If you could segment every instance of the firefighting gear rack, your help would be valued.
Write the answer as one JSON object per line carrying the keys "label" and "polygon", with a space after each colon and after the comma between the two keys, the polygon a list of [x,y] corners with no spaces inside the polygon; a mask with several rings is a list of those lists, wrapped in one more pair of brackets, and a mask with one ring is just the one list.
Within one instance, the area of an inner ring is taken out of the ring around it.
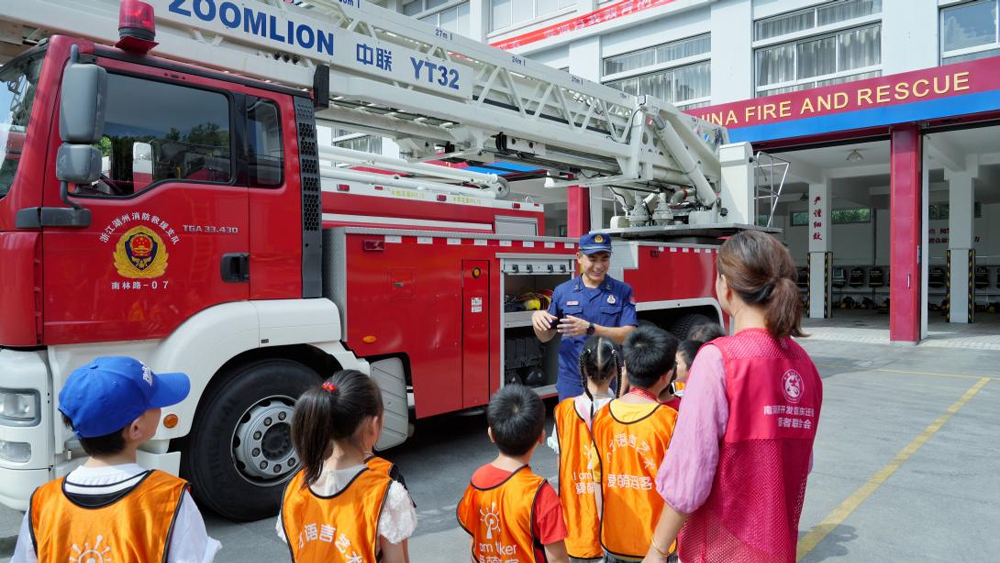
{"label": "firefighting gear rack", "polygon": [[[629,221],[618,219],[619,232],[654,235],[664,227],[678,235],[687,223],[700,229],[748,227],[756,221],[755,157],[746,144],[727,145],[726,129],[682,113],[666,102],[647,96],[633,96],[433,26],[363,0],[313,0],[288,3],[281,0],[148,0],[155,10],[156,42],[151,54],[313,92],[318,123],[396,140],[405,160],[325,149],[320,154],[342,165],[366,164],[421,177],[427,189],[485,197],[504,196],[506,183],[497,176],[423,164],[428,160],[491,162],[497,158],[530,163],[545,171],[548,186],[608,187],[630,212]],[[7,24],[2,41],[36,43],[54,32],[80,36],[105,44],[115,44],[120,0],[34,0],[0,3],[0,20]],[[365,181],[374,178],[333,165],[323,168],[322,175]],[[645,223],[631,216],[649,210]],[[401,178],[399,187],[414,187]],[[656,211],[648,209],[658,199]]]}

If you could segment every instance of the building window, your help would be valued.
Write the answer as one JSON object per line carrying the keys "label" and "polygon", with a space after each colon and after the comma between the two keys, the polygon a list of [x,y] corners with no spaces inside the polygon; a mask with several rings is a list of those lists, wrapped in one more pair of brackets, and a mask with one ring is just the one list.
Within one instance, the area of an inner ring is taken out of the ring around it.
{"label": "building window", "polygon": [[337,147],[375,154],[383,154],[383,145],[381,137],[364,134],[355,133],[350,131],[338,129],[334,129],[332,133],[332,145]]}
{"label": "building window", "polygon": [[881,13],[882,5],[882,0],[837,0],[818,6],[779,15],[759,20],[754,23],[754,37],[755,41],[771,39],[794,33],[798,33],[824,26],[833,25]]}
{"label": "building window", "polygon": [[402,10],[404,15],[415,16],[424,12],[436,9],[448,3],[448,0],[410,0],[410,1],[403,3]]}
{"label": "building window", "polygon": [[521,24],[556,13],[564,9],[576,6],[578,0],[490,0],[489,4],[490,10],[490,31],[495,31]]}
{"label": "building window", "polygon": [[[708,105],[711,89],[710,62],[706,59],[710,55],[711,45],[710,34],[698,36],[654,46],[604,59],[604,80],[606,85],[634,95],[650,95],[686,108],[702,107]],[[703,59],[697,63],[691,59]]]}
{"label": "building window", "polygon": [[756,93],[761,96],[811,88],[874,77],[881,75],[881,24],[867,26],[757,49],[755,55]]}
{"label": "building window", "polygon": [[[881,23],[876,20],[881,11],[881,0],[847,0],[834,2],[765,19],[755,22],[755,90],[757,97],[881,76]],[[788,41],[781,41],[781,37],[790,36]],[[814,34],[802,37],[812,30]]]}
{"label": "building window", "polygon": [[871,208],[850,208],[833,210],[831,214],[832,224],[838,224],[861,223],[867,223],[871,222]]}
{"label": "building window", "polygon": [[946,64],[1000,55],[1000,47],[997,15],[998,11],[998,0],[978,0],[942,9],[940,13],[941,63]]}
{"label": "building window", "polygon": [[469,2],[456,3],[446,0],[413,0],[402,5],[402,14],[415,17],[433,26],[465,36],[470,38],[470,11]]}
{"label": "building window", "polygon": [[[929,204],[929,220],[950,220],[950,203],[939,203],[937,204]],[[982,207],[981,202],[974,202],[974,218],[978,219],[982,217]]]}
{"label": "building window", "polygon": [[442,29],[449,31],[468,37],[470,36],[470,12],[469,3],[465,2],[456,6],[427,15],[420,17],[421,20]]}
{"label": "building window", "polygon": [[[863,207],[855,208],[836,209],[831,212],[831,220],[833,224],[868,223],[871,222],[872,212],[871,208]],[[810,223],[810,213],[807,211],[792,212],[790,218],[790,226],[808,226]]]}

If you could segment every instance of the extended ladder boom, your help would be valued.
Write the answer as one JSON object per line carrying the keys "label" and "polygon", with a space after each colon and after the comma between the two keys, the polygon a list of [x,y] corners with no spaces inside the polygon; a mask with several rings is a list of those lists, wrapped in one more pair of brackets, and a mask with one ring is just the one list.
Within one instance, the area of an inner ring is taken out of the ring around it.
{"label": "extended ladder boom", "polygon": [[[443,149],[451,156],[489,162],[494,155],[536,163],[558,174],[580,169],[601,179],[593,183],[654,190],[669,185],[694,186],[703,204],[710,205],[715,197],[708,185],[719,181],[718,146],[726,141],[725,129],[682,113],[662,101],[632,96],[432,26],[363,0],[317,0],[293,6],[276,0],[147,0],[155,7],[158,45],[152,53],[300,88],[311,88],[318,82],[330,90],[316,95],[329,100],[318,112],[317,118],[352,129],[397,139],[408,159],[440,158]],[[26,38],[56,32],[85,36],[106,44],[117,41],[118,0],[33,0],[0,3],[0,20],[22,24]]]}

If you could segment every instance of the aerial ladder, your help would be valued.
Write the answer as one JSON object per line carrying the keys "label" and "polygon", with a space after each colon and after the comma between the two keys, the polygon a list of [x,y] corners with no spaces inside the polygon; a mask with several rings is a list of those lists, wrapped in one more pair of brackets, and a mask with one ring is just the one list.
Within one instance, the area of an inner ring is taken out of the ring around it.
{"label": "aerial ladder", "polygon": [[[510,190],[502,177],[426,163],[432,161],[487,163],[500,159],[529,163],[544,171],[546,188],[608,188],[626,213],[601,226],[628,236],[658,236],[671,232],[682,235],[705,229],[755,228],[757,203],[755,180],[761,165],[746,143],[729,145],[726,129],[683,113],[670,104],[649,96],[633,96],[430,25],[364,0],[258,0],[148,0],[155,7],[156,55],[313,92],[318,124],[394,139],[400,148],[400,159],[329,146],[319,147],[325,173],[352,180],[372,180],[370,175],[350,170],[350,166],[373,166],[398,173],[391,180],[399,187],[503,198]],[[0,56],[12,54],[11,44],[34,44],[55,33],[71,34],[114,45],[119,0],[35,0],[0,3],[0,21],[5,21]]]}

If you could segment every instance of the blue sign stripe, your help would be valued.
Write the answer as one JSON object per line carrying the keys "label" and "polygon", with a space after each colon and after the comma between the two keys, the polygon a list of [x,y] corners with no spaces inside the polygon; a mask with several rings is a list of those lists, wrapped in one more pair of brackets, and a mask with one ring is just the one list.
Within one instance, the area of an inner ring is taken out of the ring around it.
{"label": "blue sign stripe", "polygon": [[1000,110],[1000,90],[897,105],[825,115],[815,117],[747,127],[729,130],[730,142],[756,142],[799,137],[947,117],[991,111]]}

